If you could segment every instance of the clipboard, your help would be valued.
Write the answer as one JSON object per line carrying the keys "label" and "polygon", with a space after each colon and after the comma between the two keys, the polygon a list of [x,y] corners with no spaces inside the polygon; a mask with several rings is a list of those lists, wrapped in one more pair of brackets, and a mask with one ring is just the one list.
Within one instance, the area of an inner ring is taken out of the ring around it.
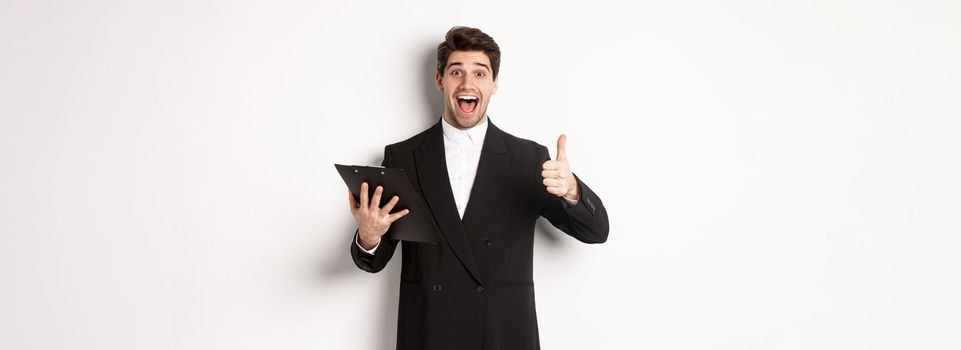
{"label": "clipboard", "polygon": [[404,209],[409,209],[411,213],[393,222],[385,236],[395,240],[401,240],[432,243],[441,241],[432,216],[428,210],[421,195],[414,188],[408,178],[404,169],[334,164],[337,170],[358,203],[360,202],[359,197],[362,182],[368,182],[368,195],[372,196],[377,186],[383,186],[383,192],[378,207],[382,207],[395,195],[399,197],[399,201],[392,210],[392,213]]}

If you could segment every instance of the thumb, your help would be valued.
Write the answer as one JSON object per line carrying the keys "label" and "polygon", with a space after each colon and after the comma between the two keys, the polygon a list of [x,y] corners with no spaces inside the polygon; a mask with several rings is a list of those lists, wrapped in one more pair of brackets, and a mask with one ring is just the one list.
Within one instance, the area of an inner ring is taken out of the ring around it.
{"label": "thumb", "polygon": [[567,159],[566,148],[566,135],[562,134],[563,135],[560,135],[557,141],[557,160],[565,160]]}

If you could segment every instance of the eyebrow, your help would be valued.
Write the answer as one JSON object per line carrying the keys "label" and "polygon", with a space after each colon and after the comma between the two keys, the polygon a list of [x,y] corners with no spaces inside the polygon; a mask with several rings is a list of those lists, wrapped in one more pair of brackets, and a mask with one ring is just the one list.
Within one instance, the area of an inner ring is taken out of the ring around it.
{"label": "eyebrow", "polygon": [[[461,62],[452,62],[454,63],[449,63],[446,69],[449,69],[454,66],[463,66],[463,63]],[[473,64],[478,65],[483,67],[490,71],[490,66],[489,68],[486,64],[480,63],[475,63]]]}

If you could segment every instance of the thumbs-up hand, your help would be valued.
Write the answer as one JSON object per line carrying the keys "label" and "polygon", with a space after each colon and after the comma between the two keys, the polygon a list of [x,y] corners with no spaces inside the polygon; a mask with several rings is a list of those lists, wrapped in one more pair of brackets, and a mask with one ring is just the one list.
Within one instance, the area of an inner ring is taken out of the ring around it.
{"label": "thumbs-up hand", "polygon": [[544,162],[542,171],[543,183],[549,193],[553,194],[559,197],[562,196],[570,200],[578,200],[579,196],[578,187],[570,167],[566,152],[566,135],[562,135],[558,138],[557,145],[557,156],[555,160],[549,160]]}

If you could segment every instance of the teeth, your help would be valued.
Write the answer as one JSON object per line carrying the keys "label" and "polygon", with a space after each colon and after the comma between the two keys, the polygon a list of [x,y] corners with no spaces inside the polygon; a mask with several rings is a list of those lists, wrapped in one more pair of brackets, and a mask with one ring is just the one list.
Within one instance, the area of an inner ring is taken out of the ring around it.
{"label": "teeth", "polygon": [[459,96],[456,98],[463,100],[477,100],[477,97],[473,96]]}

